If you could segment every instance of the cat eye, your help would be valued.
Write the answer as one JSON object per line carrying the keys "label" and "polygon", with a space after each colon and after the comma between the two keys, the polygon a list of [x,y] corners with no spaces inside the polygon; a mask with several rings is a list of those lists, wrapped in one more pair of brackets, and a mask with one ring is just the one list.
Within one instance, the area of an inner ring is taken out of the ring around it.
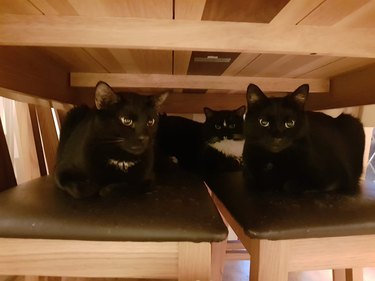
{"label": "cat eye", "polygon": [[231,129],[234,129],[235,128],[235,124],[229,124],[229,126],[227,126]]}
{"label": "cat eye", "polygon": [[218,130],[222,128],[221,127],[219,124],[215,124],[215,128]]}
{"label": "cat eye", "polygon": [[155,124],[155,119],[151,119],[147,121],[147,126],[151,127],[152,126]]}
{"label": "cat eye", "polygon": [[270,124],[269,121],[263,119],[259,119],[259,122],[262,127],[269,127]]}
{"label": "cat eye", "polygon": [[285,124],[286,129],[287,128],[291,128],[295,126],[295,121],[293,120],[289,120],[291,121],[286,121]]}
{"label": "cat eye", "polygon": [[133,120],[123,117],[120,118],[120,119],[123,125],[128,126],[132,126],[133,122]]}

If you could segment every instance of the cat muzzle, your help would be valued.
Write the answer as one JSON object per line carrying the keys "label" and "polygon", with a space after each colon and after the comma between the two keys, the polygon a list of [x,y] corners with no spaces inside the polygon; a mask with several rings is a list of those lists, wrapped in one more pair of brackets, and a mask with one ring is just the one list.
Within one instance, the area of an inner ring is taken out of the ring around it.
{"label": "cat muzzle", "polygon": [[282,151],[288,147],[288,143],[282,138],[273,138],[271,143],[268,147],[269,151],[273,152],[274,153],[278,153]]}

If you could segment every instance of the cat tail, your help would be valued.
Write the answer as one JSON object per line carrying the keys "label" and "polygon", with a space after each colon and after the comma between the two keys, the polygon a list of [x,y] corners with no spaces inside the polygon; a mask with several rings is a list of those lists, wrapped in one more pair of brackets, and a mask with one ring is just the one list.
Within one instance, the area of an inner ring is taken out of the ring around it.
{"label": "cat tail", "polygon": [[347,150],[349,153],[350,161],[353,173],[353,174],[358,180],[361,175],[363,170],[363,159],[365,144],[365,135],[362,123],[361,124],[360,120],[348,114],[343,113],[336,118],[336,123],[340,131],[344,138],[347,142]]}

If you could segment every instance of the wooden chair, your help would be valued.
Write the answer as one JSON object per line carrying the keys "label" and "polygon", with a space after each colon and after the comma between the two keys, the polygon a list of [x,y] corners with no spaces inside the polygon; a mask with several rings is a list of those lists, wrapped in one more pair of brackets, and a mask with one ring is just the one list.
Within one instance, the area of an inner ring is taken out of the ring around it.
{"label": "wooden chair", "polygon": [[[210,265],[217,262],[212,256],[216,249],[227,236],[227,230],[202,181],[192,175],[173,167],[158,174],[155,189],[145,194],[130,194],[116,198],[93,198],[82,200],[75,200],[55,187],[53,177],[47,175],[14,187],[16,183],[11,165],[7,165],[6,173],[0,173],[1,188],[6,189],[0,193],[0,275],[56,276],[73,277],[109,277],[193,280],[210,280],[215,274],[216,265]],[[1,162],[10,164],[4,133],[0,130],[0,152]],[[30,114],[35,113],[31,107]]]}
{"label": "wooden chair", "polygon": [[213,176],[207,179],[206,183],[213,192],[214,201],[222,214],[229,224],[234,230],[249,253],[251,258],[250,269],[250,281],[267,281],[271,280],[288,281],[288,272],[327,269],[333,269],[333,281],[339,281],[348,280],[359,281],[363,280],[362,268],[375,266],[375,186],[370,186],[370,183],[365,184],[359,194],[351,196],[330,194],[326,195],[309,194],[295,198],[273,194],[263,195],[253,195],[245,186],[242,174],[239,172]]}

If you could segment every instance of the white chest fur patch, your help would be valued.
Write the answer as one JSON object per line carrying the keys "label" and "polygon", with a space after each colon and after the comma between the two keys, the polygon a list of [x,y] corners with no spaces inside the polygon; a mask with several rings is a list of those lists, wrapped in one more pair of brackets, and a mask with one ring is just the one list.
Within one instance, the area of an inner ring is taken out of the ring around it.
{"label": "white chest fur patch", "polygon": [[113,166],[122,171],[125,173],[127,173],[129,169],[130,168],[136,165],[137,162],[131,161],[123,161],[111,159],[109,159],[108,162],[109,165]]}
{"label": "white chest fur patch", "polygon": [[228,140],[226,139],[209,145],[227,156],[239,158],[243,157],[242,156],[243,148],[244,144],[244,140]]}

